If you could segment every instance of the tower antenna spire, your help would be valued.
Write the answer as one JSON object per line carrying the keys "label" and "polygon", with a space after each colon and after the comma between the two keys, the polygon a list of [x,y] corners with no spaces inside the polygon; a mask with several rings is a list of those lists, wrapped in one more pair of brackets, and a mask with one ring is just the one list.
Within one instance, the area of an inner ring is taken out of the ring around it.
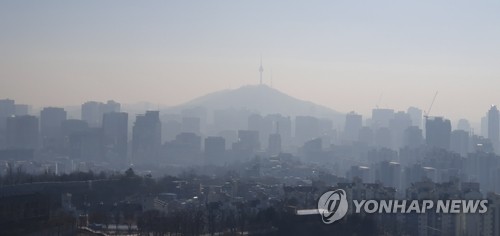
{"label": "tower antenna spire", "polygon": [[260,85],[262,85],[263,76],[263,72],[264,70],[262,64],[262,56],[261,54],[260,61],[260,66],[259,70],[260,74]]}

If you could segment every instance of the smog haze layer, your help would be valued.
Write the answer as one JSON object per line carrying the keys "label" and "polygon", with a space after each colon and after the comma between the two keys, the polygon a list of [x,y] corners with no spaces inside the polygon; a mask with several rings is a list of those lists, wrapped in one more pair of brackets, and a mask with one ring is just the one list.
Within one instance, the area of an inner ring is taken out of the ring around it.
{"label": "smog haze layer", "polygon": [[427,109],[436,91],[440,93],[432,110],[433,115],[444,115],[452,119],[465,118],[478,121],[490,104],[499,104],[500,48],[500,3],[493,1],[420,1],[416,2],[388,1],[201,1],[193,2],[171,1],[1,1],[0,6],[0,94],[19,102],[39,106],[54,105],[59,106],[78,105],[85,101],[114,99],[124,103],[133,103],[142,101],[171,106],[183,103],[206,93],[258,83],[260,60],[262,55],[264,83],[294,97],[323,105],[341,112],[356,111],[366,115],[376,106],[405,110],[409,105]]}

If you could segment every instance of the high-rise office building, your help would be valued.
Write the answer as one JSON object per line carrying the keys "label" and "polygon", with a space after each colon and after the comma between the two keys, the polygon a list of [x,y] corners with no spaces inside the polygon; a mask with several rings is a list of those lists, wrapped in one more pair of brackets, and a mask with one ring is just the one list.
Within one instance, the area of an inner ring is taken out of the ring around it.
{"label": "high-rise office building", "polygon": [[158,159],[161,146],[161,122],[159,118],[159,111],[148,111],[143,115],[138,115],[134,123],[132,137],[132,158],[135,163],[146,162],[150,163]]}
{"label": "high-rise office building", "polygon": [[362,126],[362,116],[352,111],[351,113],[346,114],[346,117],[344,129],[344,139],[347,141],[357,141],[359,137],[359,132]]}
{"label": "high-rise office building", "polygon": [[412,126],[416,126],[419,128],[423,127],[422,126],[422,110],[418,108],[414,107],[410,107],[407,109],[407,113],[410,117],[411,118]]}
{"label": "high-rise office building", "polygon": [[72,133],[69,137],[69,154],[70,158],[75,159],[79,159],[83,161],[96,161],[100,162],[103,161],[104,152],[103,139],[103,133],[101,128],[88,128],[80,132],[76,132]]}
{"label": "high-rise office building", "polygon": [[471,130],[471,126],[468,120],[464,119],[460,119],[457,124],[457,128],[458,130],[462,130],[468,132],[472,131]]}
{"label": "high-rise office building", "polygon": [[426,143],[431,147],[435,147],[444,149],[449,150],[450,145],[451,131],[451,121],[442,117],[434,117],[426,119]]}
{"label": "high-rise office building", "polygon": [[401,111],[394,114],[394,118],[390,120],[390,125],[392,140],[392,147],[396,150],[397,150],[405,145],[404,140],[404,133],[407,128],[411,126],[412,126],[412,121],[409,114],[406,113],[402,111]]}
{"label": "high-rise office building", "polygon": [[74,138],[73,135],[82,133],[88,130],[89,128],[88,123],[84,121],[75,119],[70,119],[63,121],[61,125],[61,129],[63,140],[63,145],[64,151],[68,153],[71,157],[71,138]]}
{"label": "high-rise office building", "polygon": [[82,103],[81,110],[81,119],[85,121],[89,124],[90,127],[99,127],[101,124],[102,120],[101,103],[93,101],[90,101],[83,104]]}
{"label": "high-rise office building", "polygon": [[104,114],[103,119],[103,133],[104,149],[105,157],[109,160],[121,161],[126,160],[127,156],[128,140],[128,114],[123,112],[110,112]]}
{"label": "high-rise office building", "polygon": [[488,114],[484,115],[486,116],[481,117],[481,123],[480,121],[481,128],[480,132],[482,137],[488,138]]}
{"label": "high-rise office building", "polygon": [[402,169],[400,163],[396,162],[383,161],[376,164],[374,172],[375,176],[375,181],[380,181],[384,186],[391,187],[395,189],[401,189],[401,183]]}
{"label": "high-rise office building", "polygon": [[463,130],[455,130],[451,132],[450,151],[456,152],[464,157],[466,157],[469,151],[469,134],[467,131]]}
{"label": "high-rise office building", "polygon": [[281,136],[279,133],[269,134],[268,147],[268,153],[271,155],[275,155],[279,154],[282,150],[282,147]]}
{"label": "high-rise office building", "polygon": [[101,110],[102,114],[104,114],[114,112],[120,112],[121,110],[121,104],[112,100],[109,100],[105,103],[101,103]]}
{"label": "high-rise office building", "polygon": [[33,116],[25,115],[27,116],[15,116],[7,118],[6,135],[6,147],[8,148],[31,149],[35,149],[39,148],[39,121],[37,117]]}
{"label": "high-rise office building", "polygon": [[103,116],[105,113],[116,112],[120,112],[120,108],[121,108],[120,104],[112,100],[111,100],[106,103],[91,101],[87,102],[81,105],[81,119],[88,123],[90,127],[102,127]]}
{"label": "high-rise office building", "polygon": [[13,100],[7,99],[4,99],[0,100],[0,122],[0,128],[5,128],[5,122],[6,118],[11,116],[15,115],[15,101]]}
{"label": "high-rise office building", "polygon": [[374,140],[374,134],[373,130],[369,127],[365,126],[359,130],[358,139],[358,141],[362,144],[368,146],[373,146]]}
{"label": "high-rise office building", "polygon": [[73,119],[69,119],[64,121],[63,121],[61,125],[62,129],[62,134],[65,139],[67,139],[71,134],[76,133],[82,132],[88,129],[89,127],[87,122],[81,120]]}
{"label": "high-rise office building", "polygon": [[374,127],[376,129],[382,127],[389,127],[389,123],[394,117],[394,110],[392,109],[386,109],[378,108],[372,110],[372,127]]}
{"label": "high-rise office building", "polygon": [[263,119],[266,121],[271,121],[268,123],[266,122],[266,128],[269,123],[273,126],[268,129],[269,134],[271,134],[271,132],[275,131],[280,134],[282,148],[286,148],[285,149],[291,145],[292,131],[292,123],[290,117],[286,117],[279,114],[271,114],[273,115],[268,115]]}
{"label": "high-rise office building", "polygon": [[67,118],[67,112],[62,108],[51,107],[47,107],[42,109],[40,113],[40,129],[42,146],[45,148],[49,148],[54,149],[62,147],[63,143],[62,124]]}
{"label": "high-rise office building", "polygon": [[500,132],[500,127],[499,112],[496,106],[494,105],[493,104],[488,112],[488,138],[491,142],[493,146],[495,152],[499,153],[500,138],[499,140]]}
{"label": "high-rise office building", "polygon": [[169,163],[182,164],[182,165],[191,164],[200,164],[203,162],[201,149],[202,143],[202,138],[194,133],[181,133],[177,135],[175,139],[169,142],[165,143],[163,155],[161,161],[165,161]]}
{"label": "high-rise office building", "polygon": [[201,152],[202,144],[201,137],[197,135],[194,133],[182,133],[177,135],[175,140],[173,142],[180,147],[185,151],[192,152],[196,153]]}
{"label": "high-rise office building", "polygon": [[417,148],[421,145],[423,144],[423,139],[422,130],[417,126],[409,126],[404,132],[404,147]]}
{"label": "high-rise office building", "polygon": [[15,115],[15,101],[13,100],[7,99],[4,99],[0,100],[0,148],[2,148],[6,146],[6,124],[7,118],[12,116]]}
{"label": "high-rise office building", "polygon": [[376,129],[374,133],[374,142],[377,147],[382,148],[392,149],[393,147],[393,140],[392,133],[390,129],[386,127],[381,127],[377,129]]}
{"label": "high-rise office building", "polygon": [[259,134],[258,131],[252,130],[239,130],[238,133],[238,142],[234,143],[233,145],[233,149],[236,150],[256,151],[260,150]]}

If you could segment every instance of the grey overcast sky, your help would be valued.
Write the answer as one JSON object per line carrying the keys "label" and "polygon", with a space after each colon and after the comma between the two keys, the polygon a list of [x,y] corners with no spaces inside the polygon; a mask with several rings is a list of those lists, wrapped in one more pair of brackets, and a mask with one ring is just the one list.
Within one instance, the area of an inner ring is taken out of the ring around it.
{"label": "grey overcast sky", "polygon": [[342,112],[354,110],[365,115],[376,105],[379,95],[384,94],[379,106],[405,110],[409,105],[427,109],[436,90],[440,92],[431,113],[456,119],[464,117],[476,121],[485,113],[491,104],[500,104],[500,1],[400,1],[289,1],[96,1],[31,1],[0,1],[0,98],[10,98],[37,106],[52,105],[75,105],[87,100],[101,100],[114,99],[123,103],[143,101],[168,105],[175,105],[209,92],[258,83],[258,67],[261,54],[264,62],[264,82],[269,84],[272,73],[274,87],[293,96],[327,106]]}

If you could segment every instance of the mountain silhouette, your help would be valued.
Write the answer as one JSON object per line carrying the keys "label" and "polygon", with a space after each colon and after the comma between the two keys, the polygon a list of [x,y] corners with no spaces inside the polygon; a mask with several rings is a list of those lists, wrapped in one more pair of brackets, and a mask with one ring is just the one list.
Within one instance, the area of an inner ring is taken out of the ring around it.
{"label": "mountain silhouette", "polygon": [[329,118],[335,121],[340,121],[346,118],[343,114],[327,107],[315,104],[311,102],[298,99],[288,95],[278,90],[265,85],[248,85],[239,88],[219,91],[202,96],[180,105],[170,108],[169,111],[178,111],[189,108],[202,107],[209,111],[228,109],[244,109],[262,114],[274,114],[278,113],[290,116],[307,115],[324,118]]}

